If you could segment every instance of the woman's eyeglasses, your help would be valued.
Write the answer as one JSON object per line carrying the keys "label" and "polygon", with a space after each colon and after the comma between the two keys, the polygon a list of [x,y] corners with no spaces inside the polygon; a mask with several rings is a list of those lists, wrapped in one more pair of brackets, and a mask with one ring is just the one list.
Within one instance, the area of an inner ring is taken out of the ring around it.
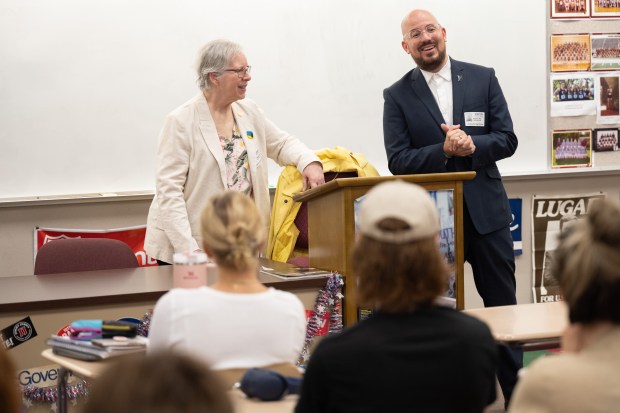
{"label": "woman's eyeglasses", "polygon": [[251,71],[251,66],[248,65],[248,66],[237,69],[226,69],[223,71],[228,72],[232,72],[236,73],[238,77],[242,79],[243,78],[247,76]]}

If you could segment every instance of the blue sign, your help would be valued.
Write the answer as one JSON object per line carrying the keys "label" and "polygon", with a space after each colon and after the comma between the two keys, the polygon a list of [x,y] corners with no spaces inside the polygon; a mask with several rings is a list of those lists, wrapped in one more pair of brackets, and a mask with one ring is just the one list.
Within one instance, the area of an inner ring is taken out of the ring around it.
{"label": "blue sign", "polygon": [[514,199],[509,199],[510,207],[512,211],[512,217],[513,219],[510,225],[510,228],[513,240],[515,256],[522,255],[522,199],[518,198]]}

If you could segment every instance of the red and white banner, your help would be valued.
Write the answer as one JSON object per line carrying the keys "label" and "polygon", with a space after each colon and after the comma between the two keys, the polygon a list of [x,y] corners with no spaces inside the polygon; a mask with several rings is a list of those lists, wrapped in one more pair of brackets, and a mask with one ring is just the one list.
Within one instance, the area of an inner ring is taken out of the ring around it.
{"label": "red and white banner", "polygon": [[330,312],[326,311],[321,315],[317,315],[314,311],[306,309],[306,321],[309,322],[312,317],[316,317],[319,319],[317,320],[318,330],[315,336],[325,336],[328,334],[329,324]]}
{"label": "red and white banner", "polygon": [[36,227],[34,233],[34,254],[36,259],[36,254],[39,248],[46,243],[59,239],[78,238],[107,238],[119,240],[125,243],[131,247],[135,255],[140,266],[156,266],[158,261],[146,255],[144,248],[144,241],[146,230],[146,226],[137,226],[124,228],[104,230],[92,230],[70,229],[48,228]]}

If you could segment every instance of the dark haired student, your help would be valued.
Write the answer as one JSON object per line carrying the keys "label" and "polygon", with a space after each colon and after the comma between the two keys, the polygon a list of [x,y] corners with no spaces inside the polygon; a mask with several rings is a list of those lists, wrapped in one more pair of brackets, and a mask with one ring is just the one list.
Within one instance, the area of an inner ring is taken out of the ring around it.
{"label": "dark haired student", "polygon": [[353,249],[353,270],[359,281],[359,303],[374,310],[371,317],[336,335],[323,339],[311,356],[304,378],[296,413],[325,412],[335,413],[358,412],[438,412],[480,413],[495,400],[497,349],[488,327],[480,321],[451,308],[438,306],[434,301],[447,289],[449,272],[439,248],[439,219],[434,202],[421,186],[398,181],[379,184],[369,192],[362,202],[357,220],[359,237]]}

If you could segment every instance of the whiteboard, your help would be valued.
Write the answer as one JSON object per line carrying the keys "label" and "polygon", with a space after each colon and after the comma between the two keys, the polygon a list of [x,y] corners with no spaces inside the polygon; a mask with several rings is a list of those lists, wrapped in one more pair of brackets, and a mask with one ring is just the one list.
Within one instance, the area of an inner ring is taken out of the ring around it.
{"label": "whiteboard", "polygon": [[[271,120],[306,143],[312,149],[341,146],[364,153],[381,174],[389,175],[382,134],[383,90],[413,67],[413,61],[401,48],[400,21],[412,7],[431,9],[447,31],[448,53],[455,59],[494,67],[509,105],[520,145],[515,156],[499,163],[502,172],[523,172],[547,170],[546,59],[547,1],[525,0],[517,4],[486,0],[405,1],[401,0],[236,0],[227,2],[200,0],[0,0],[0,198],[71,194],[153,190],[157,138],[166,114],[197,93],[194,69],[197,50],[210,39],[227,38],[241,43],[253,70],[247,96],[257,102]],[[280,170],[275,163],[270,164],[270,184],[275,184]]]}

